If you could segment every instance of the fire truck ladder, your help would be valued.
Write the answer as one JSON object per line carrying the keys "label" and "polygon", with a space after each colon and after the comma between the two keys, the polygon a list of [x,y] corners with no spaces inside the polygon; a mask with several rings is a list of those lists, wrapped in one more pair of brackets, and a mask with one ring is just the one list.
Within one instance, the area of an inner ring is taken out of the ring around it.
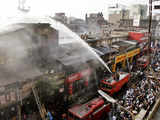
{"label": "fire truck ladder", "polygon": [[46,114],[46,110],[44,106],[45,105],[42,105],[39,99],[39,98],[38,94],[36,90],[32,85],[32,89],[36,102],[36,103],[38,107],[42,120],[46,120],[45,116]]}

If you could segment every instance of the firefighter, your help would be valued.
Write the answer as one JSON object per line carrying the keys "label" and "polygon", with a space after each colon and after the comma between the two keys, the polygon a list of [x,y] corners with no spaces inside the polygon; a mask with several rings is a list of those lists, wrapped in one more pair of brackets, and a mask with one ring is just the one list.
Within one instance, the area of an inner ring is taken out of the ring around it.
{"label": "firefighter", "polygon": [[119,81],[119,78],[120,76],[118,72],[115,72],[114,76],[114,80]]}

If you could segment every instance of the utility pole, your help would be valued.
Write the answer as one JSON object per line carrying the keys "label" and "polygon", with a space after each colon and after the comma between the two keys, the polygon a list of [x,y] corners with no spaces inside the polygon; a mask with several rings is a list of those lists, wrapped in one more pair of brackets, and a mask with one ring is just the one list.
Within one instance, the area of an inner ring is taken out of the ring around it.
{"label": "utility pole", "polygon": [[46,111],[45,106],[41,104],[38,94],[36,90],[37,89],[32,86],[32,91],[36,101],[36,103],[38,107],[40,114],[40,115],[42,119],[42,120],[46,120],[45,116],[47,112]]}
{"label": "utility pole", "polygon": [[149,36],[148,41],[148,52],[149,60],[149,64],[151,61],[151,57],[150,53],[151,47],[152,33],[151,34],[152,20],[152,0],[149,0],[149,21],[148,34],[149,35],[148,38]]}

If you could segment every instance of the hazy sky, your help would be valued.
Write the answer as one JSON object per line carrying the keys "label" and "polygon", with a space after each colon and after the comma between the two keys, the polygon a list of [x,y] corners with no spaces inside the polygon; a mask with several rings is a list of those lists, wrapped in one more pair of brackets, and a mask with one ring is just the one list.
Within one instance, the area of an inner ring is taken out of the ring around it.
{"label": "hazy sky", "polygon": [[[85,14],[85,13],[98,12],[103,12],[105,17],[106,17],[107,13],[107,8],[109,4],[122,3],[120,4],[129,5],[139,3],[143,4],[147,4],[149,0],[26,0],[28,5],[32,8],[31,9],[30,14],[35,15],[41,15],[43,14],[54,15],[55,12],[63,12],[67,13],[67,16],[73,16],[81,18],[84,18]],[[0,16],[13,16],[18,13],[17,10],[18,4],[18,0],[1,0],[0,3]]]}

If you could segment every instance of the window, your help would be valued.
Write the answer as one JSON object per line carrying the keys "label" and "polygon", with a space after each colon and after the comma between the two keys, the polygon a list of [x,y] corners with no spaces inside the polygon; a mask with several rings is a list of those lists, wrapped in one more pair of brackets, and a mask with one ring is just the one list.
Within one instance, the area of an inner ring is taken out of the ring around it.
{"label": "window", "polygon": [[155,4],[154,9],[160,9],[160,5],[156,5]]}

